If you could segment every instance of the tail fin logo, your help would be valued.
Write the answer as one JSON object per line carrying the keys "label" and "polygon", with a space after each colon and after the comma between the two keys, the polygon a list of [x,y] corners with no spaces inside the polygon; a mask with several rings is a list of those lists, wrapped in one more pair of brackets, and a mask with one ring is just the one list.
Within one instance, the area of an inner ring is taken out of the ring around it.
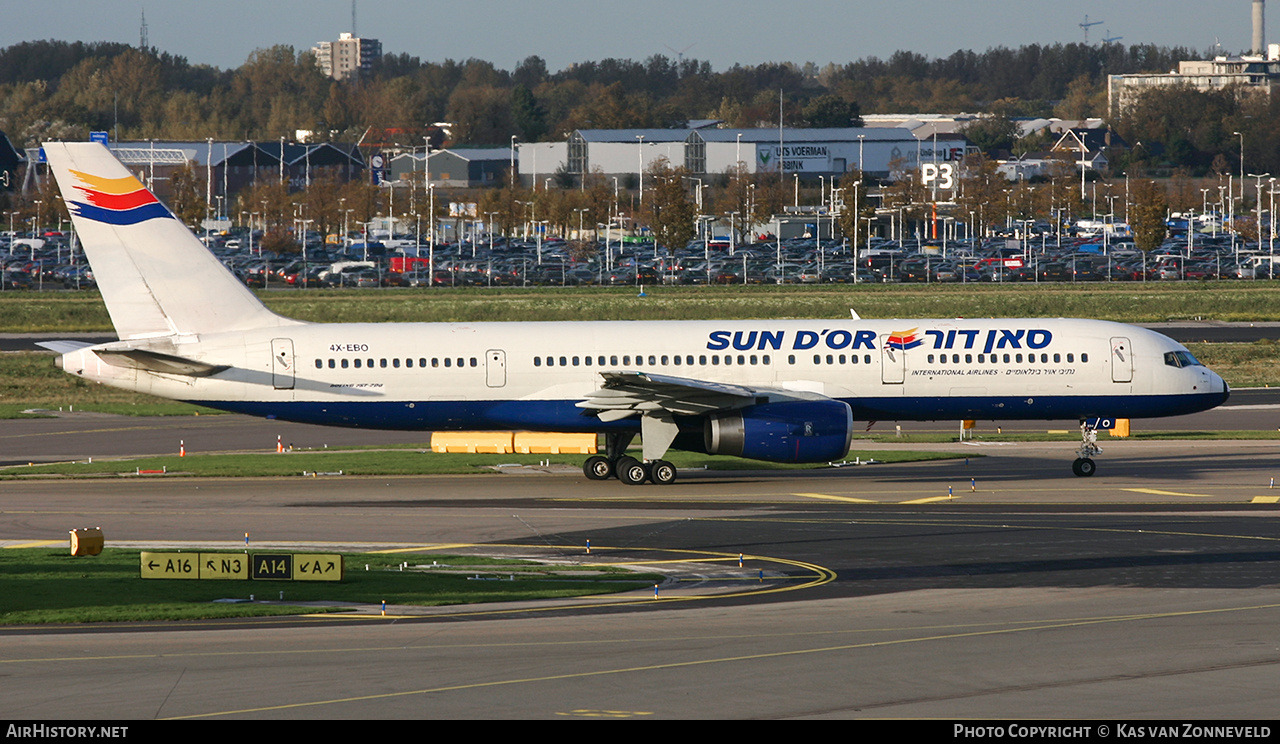
{"label": "tail fin logo", "polygon": [[138,180],[131,176],[119,178],[104,178],[72,169],[70,173],[84,185],[76,185],[76,189],[84,194],[85,201],[71,201],[70,205],[76,215],[95,221],[118,226],[131,225],[157,218],[172,218],[172,214]]}

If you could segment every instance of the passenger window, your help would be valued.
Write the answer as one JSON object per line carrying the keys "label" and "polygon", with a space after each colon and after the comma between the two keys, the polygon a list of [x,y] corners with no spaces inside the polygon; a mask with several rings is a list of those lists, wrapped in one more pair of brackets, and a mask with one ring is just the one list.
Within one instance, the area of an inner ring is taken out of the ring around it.
{"label": "passenger window", "polygon": [[755,355],[751,355],[749,359],[750,364],[752,365],[756,365],[757,363],[757,356]]}
{"label": "passenger window", "polygon": [[794,365],[796,363],[796,359],[794,355],[788,355],[788,364]]}
{"label": "passenger window", "polygon": [[357,369],[361,368],[361,359],[357,358],[355,359],[354,360],[354,367]]}
{"label": "passenger window", "polygon": [[1083,353],[1080,355],[1080,359],[1082,363],[1088,363],[1088,357],[1087,353]]}
{"label": "passenger window", "polygon": [[1066,355],[1066,359],[1068,363],[1073,363],[1074,361],[1074,355],[1073,353],[1069,353]]}
{"label": "passenger window", "polygon": [[770,355],[763,355],[762,360],[762,364],[766,365],[770,365],[771,361]]}
{"label": "passenger window", "polygon": [[533,363],[535,367],[540,367],[541,365],[541,358],[535,356],[533,359]]}
{"label": "passenger window", "polygon": [[572,358],[572,365],[575,366],[579,366],[579,361],[580,361],[579,357],[575,356],[573,357]]}
{"label": "passenger window", "polygon": [[1053,359],[1054,363],[1060,363],[1061,359],[1061,355],[1058,353],[1053,354]]}
{"label": "passenger window", "polygon": [[432,358],[432,362],[431,366],[434,368],[438,368],[439,366],[439,359],[437,358]]}
{"label": "passenger window", "polygon": [[678,355],[675,355],[672,360],[675,366],[681,366],[682,362],[682,357]]}
{"label": "passenger window", "polygon": [[444,366],[449,369],[452,365],[452,359],[450,358],[445,358],[444,361]]}
{"label": "passenger window", "polygon": [[567,363],[567,358],[563,356],[562,355],[559,359],[559,365],[563,367],[564,366],[568,366]]}
{"label": "passenger window", "polygon": [[686,364],[690,366],[694,365],[694,359],[693,355],[688,355],[684,358],[686,359]]}
{"label": "passenger window", "polygon": [[610,359],[610,365],[617,366],[618,364],[618,360],[617,356],[611,356]]}
{"label": "passenger window", "polygon": [[623,366],[630,366],[630,356],[628,355],[624,355],[623,358]]}
{"label": "passenger window", "polygon": [[699,364],[703,366],[707,366],[707,356],[705,355],[700,355],[699,358]]}
{"label": "passenger window", "polygon": [[341,367],[344,369],[348,368],[349,364],[349,360],[345,358],[344,357],[341,361]]}
{"label": "passenger window", "polygon": [[470,366],[474,368],[478,366],[477,359],[477,358],[472,357],[474,358],[470,358]]}
{"label": "passenger window", "polygon": [[585,366],[592,366],[592,357],[588,356],[585,356],[583,360],[585,364]]}
{"label": "passenger window", "polygon": [[648,364],[651,366],[656,366],[656,358],[654,355],[650,355],[648,359]]}
{"label": "passenger window", "polygon": [[328,366],[331,370],[335,368],[335,360],[333,359],[329,359],[328,362]]}
{"label": "passenger window", "polygon": [[393,368],[399,368],[400,366],[400,359],[398,358],[393,358],[392,360],[392,364]]}
{"label": "passenger window", "polygon": [[660,360],[661,364],[665,367],[668,363],[668,356],[664,355],[663,355]]}
{"label": "passenger window", "polygon": [[816,366],[817,365],[821,364],[821,356],[817,354],[816,353],[813,357],[813,362]]}
{"label": "passenger window", "polygon": [[317,359],[315,363],[315,365],[317,369],[321,369],[323,367],[323,363],[321,359]]}

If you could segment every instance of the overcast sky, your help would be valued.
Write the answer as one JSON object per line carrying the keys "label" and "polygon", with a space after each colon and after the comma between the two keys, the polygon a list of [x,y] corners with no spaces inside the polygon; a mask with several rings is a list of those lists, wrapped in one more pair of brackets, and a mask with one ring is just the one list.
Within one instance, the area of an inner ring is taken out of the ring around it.
{"label": "overcast sky", "polygon": [[[794,0],[648,0],[622,3],[605,0],[456,0],[447,3],[418,0],[360,0],[357,12],[357,34],[382,40],[384,53],[407,53],[427,61],[479,57],[507,70],[529,55],[540,55],[554,72],[575,62],[613,57],[642,60],[659,53],[674,58],[679,50],[722,71],[736,63],[791,62],[842,63],[905,49],[932,57],[944,57],[959,49],[982,51],[990,47],[1083,42],[1083,20],[1103,22],[1088,29],[1090,43],[1110,35],[1124,44],[1151,43],[1207,51],[1219,43],[1226,54],[1247,51],[1251,41],[1251,0],[1082,0],[1068,3],[1046,0]],[[0,48],[24,41],[47,39],[138,43],[141,15],[145,12],[151,46],[195,62],[229,69],[241,65],[253,50],[282,43],[302,50],[351,30],[351,0],[168,0],[145,2],[110,0],[10,0],[0,12]],[[1272,4],[1272,26],[1280,22],[1280,8]]]}

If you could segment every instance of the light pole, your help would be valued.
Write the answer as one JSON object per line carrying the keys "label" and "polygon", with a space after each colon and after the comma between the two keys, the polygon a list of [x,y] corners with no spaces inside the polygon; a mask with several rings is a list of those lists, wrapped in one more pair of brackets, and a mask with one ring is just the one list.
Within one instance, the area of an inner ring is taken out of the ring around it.
{"label": "light pole", "polygon": [[510,158],[510,170],[511,174],[510,179],[511,186],[514,190],[515,184],[516,173],[515,170],[515,161],[516,145],[517,135],[511,135]]}
{"label": "light pole", "polygon": [[1268,172],[1263,174],[1249,174],[1249,177],[1254,177],[1256,180],[1257,198],[1256,203],[1256,212],[1257,242],[1260,247],[1262,240],[1262,217],[1263,211],[1261,208],[1261,180],[1266,177],[1270,177]]}
{"label": "light pole", "polygon": [[638,140],[638,168],[639,190],[639,206],[642,207],[643,203],[643,146],[645,135],[635,135]]}

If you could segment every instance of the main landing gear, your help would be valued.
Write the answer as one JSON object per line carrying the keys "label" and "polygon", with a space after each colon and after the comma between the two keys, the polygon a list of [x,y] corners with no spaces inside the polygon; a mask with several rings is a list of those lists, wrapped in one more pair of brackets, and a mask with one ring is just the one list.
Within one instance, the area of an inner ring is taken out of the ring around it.
{"label": "main landing gear", "polygon": [[624,454],[635,434],[606,434],[606,454],[591,456],[584,463],[584,475],[591,480],[605,480],[616,476],[619,481],[627,485],[641,485],[647,481],[660,485],[669,485],[675,482],[677,475],[677,468],[669,462],[661,459],[644,462]]}
{"label": "main landing gear", "polygon": [[1079,477],[1090,477],[1096,472],[1096,465],[1092,458],[1102,453],[1102,449],[1097,445],[1096,420],[1090,421],[1081,421],[1082,444],[1077,452],[1078,458],[1073,462],[1072,469],[1074,474]]}

